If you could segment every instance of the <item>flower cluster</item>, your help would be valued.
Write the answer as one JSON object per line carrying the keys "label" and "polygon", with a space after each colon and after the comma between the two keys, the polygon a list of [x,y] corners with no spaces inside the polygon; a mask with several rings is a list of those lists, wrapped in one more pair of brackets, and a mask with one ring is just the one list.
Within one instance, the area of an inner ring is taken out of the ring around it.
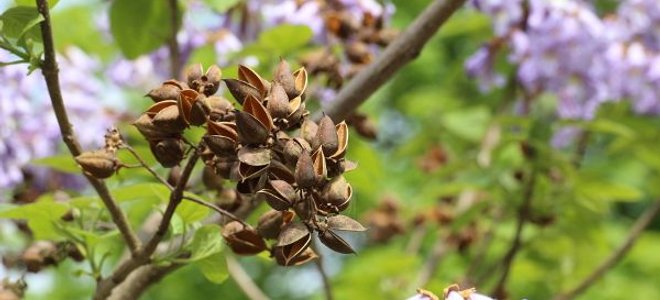
{"label": "flower cluster", "polygon": [[[464,289],[462,290],[458,285],[454,284],[444,289],[443,294],[443,299],[446,300],[493,300],[493,298],[477,293],[475,288]],[[439,300],[440,298],[433,293],[429,291],[421,289],[418,289],[417,294],[414,296],[407,299],[408,300]]]}
{"label": "flower cluster", "polygon": [[633,0],[623,1],[614,15],[603,18],[599,17],[590,5],[581,1],[546,1],[538,0],[520,1],[474,0],[475,7],[493,18],[496,38],[475,53],[466,63],[467,73],[480,79],[482,88],[487,89],[504,84],[503,77],[494,71],[493,64],[498,51],[508,46],[509,51],[508,60],[517,66],[517,79],[529,96],[547,92],[558,96],[558,116],[562,118],[592,119],[600,104],[607,101],[630,100],[635,111],[641,114],[660,114],[660,55],[658,27],[660,23],[660,6],[653,0]]}
{"label": "flower cluster", "polygon": [[[28,76],[26,65],[11,65],[0,68],[0,79],[5,86],[0,92],[0,162],[0,188],[8,190],[24,180],[25,165],[32,159],[56,154],[61,143],[61,139],[54,113],[48,97],[42,75],[38,72]],[[109,110],[99,109],[99,103],[89,99],[98,99],[103,91],[103,84],[92,75],[100,70],[99,63],[77,48],[69,48],[59,59],[61,84],[66,107],[73,124],[86,124],[74,128],[81,143],[86,146],[93,145],[98,134],[103,132],[113,122],[114,116]],[[44,172],[30,171],[39,177],[35,183],[44,186],[48,177]],[[13,59],[5,52],[0,52],[0,61],[10,61]]]}
{"label": "flower cluster", "polygon": [[[222,234],[230,247],[236,254],[253,255],[268,249],[278,263],[285,266],[302,264],[317,257],[310,247],[313,232],[317,232],[320,241],[331,249],[341,253],[354,253],[353,249],[337,232],[366,230],[361,224],[351,218],[338,214],[348,207],[352,196],[352,188],[342,175],[346,171],[353,169],[354,164],[344,159],[348,144],[348,128],[344,122],[336,124],[327,116],[316,122],[307,117],[309,113],[305,108],[305,93],[308,81],[306,69],[301,68],[292,72],[288,63],[282,59],[270,82],[248,67],[239,65],[238,79],[223,79],[229,91],[243,109],[237,110],[229,100],[215,95],[221,82],[221,70],[214,65],[204,72],[200,64],[188,68],[186,81],[169,80],[147,94],[155,103],[133,123],[149,143],[153,154],[163,167],[177,166],[184,158],[187,151],[183,133],[191,126],[205,127],[206,132],[197,150],[206,166],[216,177],[205,176],[207,186],[221,186],[224,180],[236,182],[236,191],[245,197],[263,200],[273,209],[261,215],[256,229],[237,221],[226,224]],[[76,159],[87,173],[100,178],[108,177],[121,166],[107,149],[100,152],[103,156],[100,160],[98,152],[87,152]],[[271,246],[267,246],[266,239],[275,240]],[[90,160],[85,161],[83,155],[89,156]]]}

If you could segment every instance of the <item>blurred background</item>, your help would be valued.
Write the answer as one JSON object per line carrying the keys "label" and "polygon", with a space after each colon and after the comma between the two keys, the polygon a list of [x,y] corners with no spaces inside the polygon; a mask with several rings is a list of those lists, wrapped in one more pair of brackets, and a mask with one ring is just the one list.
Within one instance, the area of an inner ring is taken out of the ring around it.
{"label": "blurred background", "polygon": [[[411,64],[401,70],[350,117],[351,141],[347,158],[358,163],[357,170],[345,174],[355,193],[346,214],[363,222],[370,232],[348,236],[358,255],[323,254],[336,299],[406,299],[420,287],[442,294],[442,289],[454,283],[476,287],[480,293],[511,299],[548,299],[577,285],[621,243],[634,221],[660,194],[660,33],[660,3],[652,0],[600,1],[489,1],[471,1],[454,15]],[[179,0],[178,65],[173,67],[168,48],[171,24],[166,5],[157,1],[60,0],[51,10],[62,88],[74,128],[85,148],[102,146],[105,129],[115,124],[140,153],[148,153],[148,145],[130,124],[151,102],[143,96],[168,78],[182,78],[182,69],[193,63],[220,65],[224,78],[235,78],[238,64],[248,65],[268,78],[281,58],[286,58],[294,68],[304,65],[311,74],[310,111],[330,106],[339,88],[380,54],[386,45],[421,13],[430,1],[415,0],[385,1],[357,0],[317,1]],[[11,64],[0,68],[0,217],[14,205],[85,196],[91,192],[62,143],[40,69],[27,76],[29,64]],[[46,203],[24,218],[33,233],[26,234],[26,223],[0,219],[0,250],[3,260],[0,276],[15,280],[23,275],[28,285],[26,299],[87,299],[96,287],[87,264],[68,259],[28,275],[20,261],[35,239],[62,240],[62,236],[42,223],[51,220]],[[660,222],[656,218],[621,262],[578,299],[660,299]],[[274,299],[323,299],[321,279],[313,266],[278,267],[267,256],[241,257],[239,262],[264,292]],[[247,299],[231,277],[219,283],[209,282],[195,264],[174,272],[146,292],[142,299]],[[118,260],[122,243],[115,230],[93,236],[96,256],[108,258],[104,273]],[[136,227],[161,200],[146,194],[119,201]],[[517,224],[522,217],[525,227],[503,291],[495,290],[503,270],[502,260],[512,246]],[[114,189],[153,180],[144,171],[126,170],[107,181]],[[3,36],[10,38],[8,11],[32,1],[0,1]],[[17,56],[0,49],[0,62],[11,62]],[[333,1],[342,9],[327,13]]]}

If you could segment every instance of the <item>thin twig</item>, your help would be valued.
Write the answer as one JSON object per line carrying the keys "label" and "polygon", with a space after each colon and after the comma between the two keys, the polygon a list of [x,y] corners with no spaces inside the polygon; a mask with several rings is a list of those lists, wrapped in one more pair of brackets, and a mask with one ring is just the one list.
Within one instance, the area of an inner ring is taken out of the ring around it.
{"label": "thin twig", "polygon": [[240,223],[244,226],[247,227],[249,226],[246,222],[229,212],[213,204],[197,198],[189,196],[183,196],[183,199],[190,201],[209,208],[226,217]]}
{"label": "thin twig", "polygon": [[503,215],[501,211],[497,211],[492,219],[494,219],[483,236],[475,254],[472,258],[460,286],[476,286],[480,283],[475,275],[478,269],[482,268],[482,264],[484,260],[493,241],[493,239],[497,226],[496,226],[500,221],[502,219]]}
{"label": "thin twig", "polygon": [[266,295],[253,281],[237,260],[232,256],[228,255],[226,259],[228,270],[230,275],[248,298],[252,300],[270,300]]}
{"label": "thin twig", "polygon": [[111,300],[138,299],[149,287],[158,282],[164,277],[177,270],[185,264],[174,264],[164,266],[160,266],[152,264],[145,265],[137,269],[133,272],[130,275],[123,283],[115,288],[112,294],[108,299]]}
{"label": "thin twig", "polygon": [[171,34],[168,41],[168,45],[170,56],[170,65],[171,77],[175,79],[179,78],[181,74],[181,55],[179,46],[177,38],[177,34],[179,30],[179,9],[177,0],[169,0],[168,3],[170,14],[170,23],[172,27]]}
{"label": "thin twig", "polygon": [[[466,2],[466,0],[436,0],[431,3],[415,20],[412,24],[393,41],[376,60],[359,73],[340,90],[335,101],[324,110],[336,122],[343,120],[380,87],[391,78],[394,73],[418,56],[424,46],[452,14]],[[314,119],[320,119],[321,115],[317,114]]]}
{"label": "thin twig", "polygon": [[177,206],[183,200],[183,193],[194,167],[200,156],[200,150],[193,151],[181,175],[180,179],[174,189],[170,194],[169,202],[157,230],[152,237],[147,243],[139,252],[135,254],[128,260],[119,265],[109,277],[102,280],[98,283],[96,293],[93,299],[104,299],[108,297],[116,286],[120,284],[137,268],[148,263],[151,259],[151,257],[157,246],[162,240],[166,233]]}
{"label": "thin twig", "polygon": [[536,167],[533,167],[529,180],[526,185],[523,194],[523,201],[518,211],[517,223],[514,238],[509,249],[502,260],[501,266],[503,271],[491,295],[501,295],[503,291],[515,257],[520,250],[521,250],[523,229],[527,221],[534,193],[536,183],[537,173]]}
{"label": "thin twig", "polygon": [[166,179],[165,179],[161,176],[147,164],[137,152],[129,145],[125,145],[121,148],[123,148],[129,151],[138,161],[140,165],[153,175],[154,179],[155,178],[168,188],[171,191],[175,188],[169,184]]}
{"label": "thin twig", "polygon": [[414,286],[416,288],[424,288],[433,277],[443,258],[449,251],[451,249],[445,238],[439,235],[433,247],[432,251],[422,267]]}
{"label": "thin twig", "polygon": [[147,243],[144,248],[144,252],[148,255],[152,254],[157,246],[165,235],[169,227],[172,218],[177,207],[181,202],[183,198],[183,193],[191,175],[196,163],[200,156],[200,150],[196,151],[193,151],[183,171],[182,171],[180,179],[174,189],[170,194],[169,202],[159,226],[155,234]]}
{"label": "thin twig", "polygon": [[318,258],[314,260],[315,266],[318,272],[321,277],[324,290],[325,300],[333,300],[332,285],[329,277],[325,269],[323,262],[323,256],[318,249],[317,239],[313,244],[313,249],[317,254]]}
{"label": "thin twig", "polygon": [[[40,24],[44,50],[44,59],[41,63],[41,67],[47,87],[63,140],[70,152],[74,157],[82,154],[82,149],[78,142],[71,125],[67,114],[59,83],[59,71],[55,56],[55,49],[52,34],[51,24],[48,4],[48,0],[36,0],[37,9],[44,19]],[[113,198],[104,182],[89,175],[84,175],[94,188],[108,210],[119,231],[131,252],[135,254],[140,247],[140,242],[130,226],[126,216],[119,206]]]}
{"label": "thin twig", "polygon": [[607,273],[611,269],[619,263],[632,248],[643,232],[660,212],[660,200],[655,200],[635,222],[633,226],[628,233],[623,243],[587,277],[574,288],[554,298],[557,300],[568,300],[573,299],[585,291]]}

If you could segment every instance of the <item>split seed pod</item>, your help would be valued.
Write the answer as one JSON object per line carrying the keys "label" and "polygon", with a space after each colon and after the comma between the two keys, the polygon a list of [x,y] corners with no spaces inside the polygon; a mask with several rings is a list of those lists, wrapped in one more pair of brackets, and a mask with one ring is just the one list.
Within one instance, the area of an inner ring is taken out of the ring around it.
{"label": "split seed pod", "polygon": [[249,83],[241,80],[235,79],[223,79],[229,91],[235,99],[239,104],[243,104],[243,103],[248,96],[256,97],[257,99],[261,97],[261,92],[255,87]]}
{"label": "split seed pod", "polygon": [[246,82],[250,84],[259,90],[261,97],[265,97],[268,92],[270,88],[270,83],[262,78],[257,72],[248,67],[243,65],[239,65],[238,72],[238,79]]}
{"label": "split seed pod", "polygon": [[232,221],[224,226],[222,234],[226,242],[233,252],[239,255],[254,255],[261,252],[267,248],[265,241],[263,239],[254,228],[244,226],[244,225],[236,221]]}
{"label": "split seed pod", "polygon": [[330,156],[334,154],[337,150],[339,145],[338,136],[336,127],[334,123],[330,117],[326,115],[320,120],[319,125],[317,131],[317,138],[320,142],[323,152],[326,156]]}
{"label": "split seed pod", "polygon": [[291,222],[295,216],[293,212],[287,211],[281,211],[271,210],[261,215],[258,221],[257,230],[259,234],[263,237],[267,239],[277,239],[280,233],[283,226]]}
{"label": "split seed pod", "polygon": [[290,223],[283,228],[278,238],[277,246],[282,248],[282,257],[285,265],[289,265],[290,262],[302,254],[310,245],[312,236],[307,226],[301,223],[296,222],[294,223]]}
{"label": "split seed pod", "polygon": [[338,176],[325,185],[321,193],[321,199],[317,199],[322,203],[317,203],[319,209],[328,212],[339,212],[345,210],[350,202],[353,193],[352,188],[343,176]]}
{"label": "split seed pod", "polygon": [[285,181],[281,180],[270,180],[266,188],[259,191],[257,195],[263,196],[266,202],[274,209],[279,211],[283,211],[289,209],[292,204],[296,202],[298,197],[294,188],[290,184]]}
{"label": "split seed pod", "polygon": [[289,65],[287,61],[283,59],[281,59],[275,72],[274,76],[274,80],[280,83],[286,92],[289,98],[294,98],[298,95],[295,87],[295,79],[292,73]]}

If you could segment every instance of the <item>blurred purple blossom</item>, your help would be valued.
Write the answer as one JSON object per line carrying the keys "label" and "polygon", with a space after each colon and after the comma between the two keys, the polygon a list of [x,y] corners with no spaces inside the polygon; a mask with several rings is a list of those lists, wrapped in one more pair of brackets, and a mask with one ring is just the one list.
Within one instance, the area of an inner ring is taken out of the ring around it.
{"label": "blurred purple blossom", "polygon": [[[9,189],[23,180],[22,169],[33,159],[56,154],[61,146],[61,139],[56,119],[51,106],[42,74],[38,70],[27,76],[27,65],[13,65],[0,68],[0,79],[6,87],[0,90],[0,188]],[[57,56],[60,69],[60,81],[66,107],[78,138],[84,147],[96,147],[101,145],[103,140],[102,136],[106,129],[111,126],[115,118],[113,114],[104,109],[102,99],[105,85],[94,75],[100,72],[101,66],[98,60],[90,57],[78,48],[68,48],[63,55]],[[45,181],[48,174],[42,171],[34,171],[38,181]],[[10,54],[0,50],[0,61],[6,61],[12,58]]]}
{"label": "blurred purple blossom", "polygon": [[[660,114],[660,5],[654,0],[629,0],[621,2],[616,15],[601,19],[587,2],[575,0],[557,1],[529,0],[525,21],[522,1],[486,0],[473,0],[474,6],[491,17],[497,41],[507,45],[510,52],[508,58],[511,63],[517,65],[517,79],[530,94],[549,93],[557,97],[557,114],[560,118],[575,119],[593,119],[601,103],[612,101],[629,100],[637,114]],[[487,89],[499,86],[498,75],[493,69],[493,56],[503,47],[482,47],[465,62],[468,75],[479,78],[480,86]]]}

